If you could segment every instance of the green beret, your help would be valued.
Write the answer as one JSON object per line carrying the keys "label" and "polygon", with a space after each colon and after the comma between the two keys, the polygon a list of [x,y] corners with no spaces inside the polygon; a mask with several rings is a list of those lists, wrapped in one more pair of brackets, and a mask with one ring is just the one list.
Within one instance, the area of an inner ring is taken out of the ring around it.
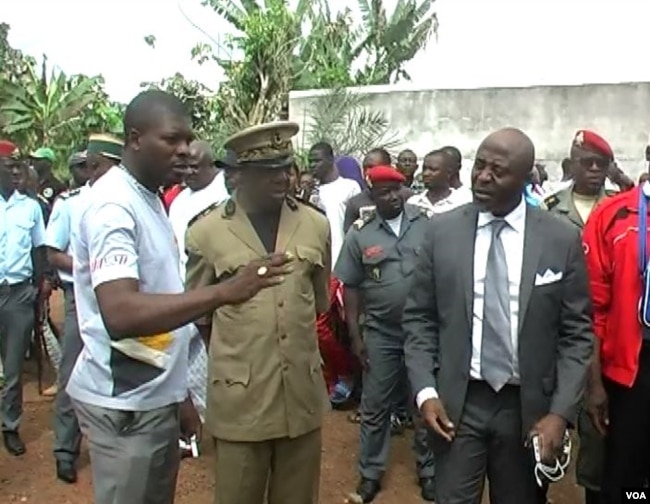
{"label": "green beret", "polygon": [[89,137],[87,149],[87,154],[97,154],[115,160],[121,161],[124,144],[121,140],[114,136],[105,134],[94,134]]}
{"label": "green beret", "polygon": [[292,138],[299,132],[299,126],[296,122],[280,121],[271,123],[261,124],[247,128],[231,136],[225,141],[224,148],[233,151],[236,155],[238,164],[246,163],[272,161],[292,156],[293,152]]}

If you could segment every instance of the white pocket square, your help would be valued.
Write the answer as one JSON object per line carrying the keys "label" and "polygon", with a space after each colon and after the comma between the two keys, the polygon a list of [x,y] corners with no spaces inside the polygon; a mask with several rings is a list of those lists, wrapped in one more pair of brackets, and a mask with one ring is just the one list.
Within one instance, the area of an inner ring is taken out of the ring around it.
{"label": "white pocket square", "polygon": [[543,275],[536,274],[535,279],[535,286],[541,286],[546,285],[557,282],[561,280],[563,276],[563,272],[554,272],[548,268]]}

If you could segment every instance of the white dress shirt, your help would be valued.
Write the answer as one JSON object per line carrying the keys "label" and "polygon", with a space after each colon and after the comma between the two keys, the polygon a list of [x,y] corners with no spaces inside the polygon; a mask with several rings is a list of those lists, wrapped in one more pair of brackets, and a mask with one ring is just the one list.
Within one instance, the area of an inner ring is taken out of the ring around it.
{"label": "white dress shirt", "polygon": [[[514,384],[519,384],[518,350],[519,294],[523,261],[523,255],[526,209],[526,204],[523,197],[520,204],[510,213],[505,218],[507,225],[500,234],[500,238],[507,253],[507,265],[510,299],[510,319],[514,374],[509,383]],[[472,341],[472,352],[470,364],[470,379],[483,380],[481,373],[481,352],[485,282],[488,254],[492,238],[492,229],[489,224],[497,217],[487,212],[480,212],[478,216],[473,266],[474,270]],[[427,399],[439,398],[435,388],[427,387],[417,393],[416,400],[419,409]]]}
{"label": "white dress shirt", "polygon": [[216,203],[220,203],[229,197],[225,184],[223,170],[214,177],[212,182],[202,189],[197,191],[193,191],[189,188],[185,188],[174,200],[171,205],[169,211],[169,217],[179,250],[179,271],[182,279],[185,280],[185,267],[187,260],[187,256],[185,252],[185,234],[190,220],[211,205]]}

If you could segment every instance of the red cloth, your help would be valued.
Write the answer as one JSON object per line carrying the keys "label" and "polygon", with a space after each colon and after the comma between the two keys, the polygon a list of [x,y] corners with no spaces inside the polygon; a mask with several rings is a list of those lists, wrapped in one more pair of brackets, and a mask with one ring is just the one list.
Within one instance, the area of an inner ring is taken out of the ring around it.
{"label": "red cloth", "polygon": [[340,377],[349,377],[353,374],[354,368],[354,358],[348,350],[337,337],[335,329],[337,320],[342,323],[341,312],[342,305],[340,304],[342,285],[335,277],[330,278],[330,310],[317,317],[316,325],[318,337],[319,349],[324,362],[324,376],[330,393]]}
{"label": "red cloth", "polygon": [[642,343],[642,329],[638,315],[638,306],[643,287],[638,263],[638,200],[640,187],[635,188],[606,199],[592,211],[583,231],[584,248],[590,280],[592,300],[594,311],[594,333],[601,342],[601,361],[603,374],[613,381],[630,388],[635,380],[638,371],[640,350]]}
{"label": "red cloth", "polygon": [[183,187],[181,184],[177,184],[163,191],[163,202],[165,207],[168,212],[174,199],[178,196],[183,189]]}
{"label": "red cloth", "polygon": [[0,140],[0,157],[9,157],[14,156],[17,150],[17,146],[11,142],[7,140]]}
{"label": "red cloth", "polygon": [[403,183],[407,180],[401,173],[392,167],[388,166],[376,166],[368,169],[366,172],[366,177],[370,184],[385,182],[392,182]]}
{"label": "red cloth", "polygon": [[589,130],[579,130],[574,137],[573,145],[582,149],[597,153],[611,160],[614,160],[614,155],[613,150],[606,140],[594,132]]}

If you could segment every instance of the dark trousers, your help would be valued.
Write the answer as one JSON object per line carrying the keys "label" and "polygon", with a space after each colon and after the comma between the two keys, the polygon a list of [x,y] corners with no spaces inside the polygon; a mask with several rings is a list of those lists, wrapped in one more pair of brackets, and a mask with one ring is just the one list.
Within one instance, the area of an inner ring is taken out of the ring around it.
{"label": "dark trousers", "polygon": [[432,443],[436,464],[437,504],[480,504],[486,475],[489,482],[489,498],[491,504],[545,504],[545,491],[538,487],[534,475],[533,457],[529,448],[525,448],[521,422],[520,390],[518,386],[506,386],[496,394],[485,381],[470,381],[467,392],[463,413],[454,440],[450,443],[432,433]]}
{"label": "dark trousers", "polygon": [[[367,330],[364,340],[369,360],[369,368],[364,372],[362,398],[360,406],[361,424],[360,428],[359,471],[363,478],[380,480],[385,472],[390,448],[390,416],[393,411],[397,399],[402,391],[400,387],[404,369],[403,341],[393,335],[385,335]],[[416,457],[416,469],[419,478],[434,477],[434,464],[433,455],[427,443],[427,430],[421,422],[416,425],[414,436],[414,449]]]}
{"label": "dark trousers", "polygon": [[18,431],[22,412],[23,397],[22,384],[22,374],[25,356],[29,346],[34,325],[34,306],[36,290],[29,281],[14,285],[0,285],[0,354],[3,364],[5,379],[5,384],[2,393],[1,409],[2,415],[2,431]]}
{"label": "dark trousers", "polygon": [[609,400],[609,424],[606,439],[606,453],[601,492],[603,504],[621,504],[621,489],[625,487],[643,487],[650,478],[650,343],[644,342],[639,359],[639,369],[634,385],[630,389],[605,378],[605,384]]}
{"label": "dark trousers", "polygon": [[79,332],[73,286],[69,284],[64,284],[65,316],[65,323],[63,336],[61,344],[61,360],[59,374],[58,391],[55,404],[54,427],[54,455],[57,460],[69,462],[74,462],[78,458],[81,440],[81,433],[77,417],[70,399],[65,389],[83,345]]}

